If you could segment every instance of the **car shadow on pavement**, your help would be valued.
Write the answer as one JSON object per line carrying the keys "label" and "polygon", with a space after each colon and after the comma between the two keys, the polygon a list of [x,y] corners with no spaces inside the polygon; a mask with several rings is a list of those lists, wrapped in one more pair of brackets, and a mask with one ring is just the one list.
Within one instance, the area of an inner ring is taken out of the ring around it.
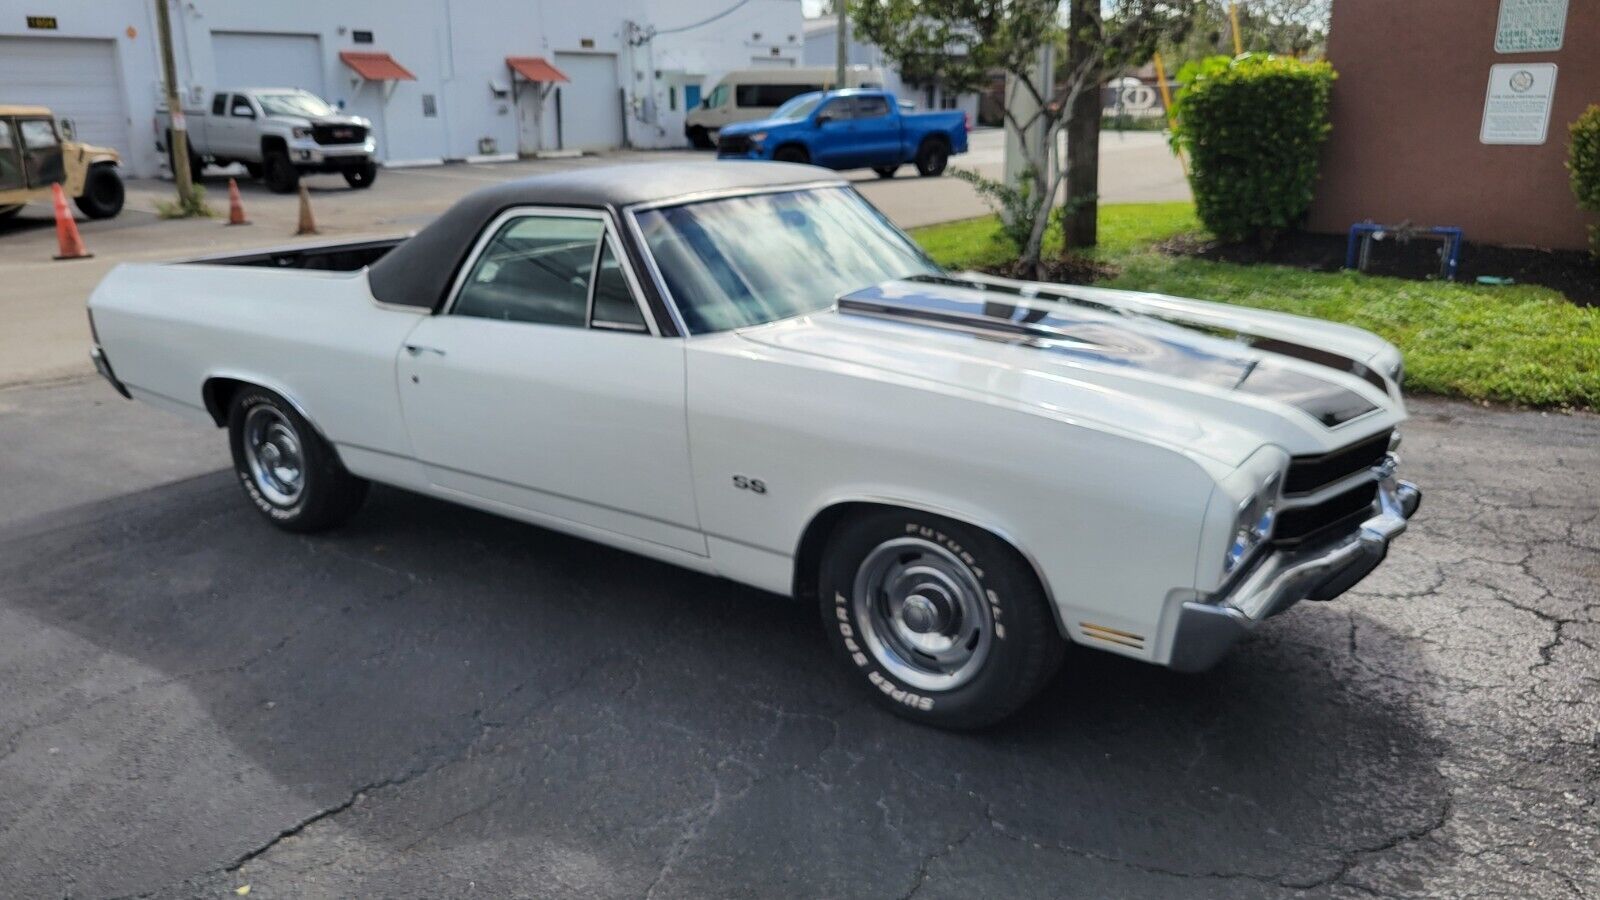
{"label": "car shadow on pavement", "polygon": [[303,538],[273,530],[245,505],[230,474],[218,473],[0,530],[0,653],[9,695],[0,710],[1,882],[36,893],[70,872],[75,895],[146,892],[185,896],[242,882],[289,889],[313,869],[327,894],[440,895],[466,890],[605,896],[669,895],[900,895],[928,880],[998,897],[1059,890],[1068,878],[1091,894],[1246,896],[1330,883],[1366,852],[1431,827],[1449,803],[1437,743],[1423,732],[1426,673],[1353,679],[1351,617],[1324,605],[1275,620],[1212,673],[1191,677],[1078,648],[1043,695],[1005,725],[975,734],[947,733],[906,723],[874,707],[829,655],[813,608],[540,529],[393,490],[376,489],[359,516],[341,531]]}

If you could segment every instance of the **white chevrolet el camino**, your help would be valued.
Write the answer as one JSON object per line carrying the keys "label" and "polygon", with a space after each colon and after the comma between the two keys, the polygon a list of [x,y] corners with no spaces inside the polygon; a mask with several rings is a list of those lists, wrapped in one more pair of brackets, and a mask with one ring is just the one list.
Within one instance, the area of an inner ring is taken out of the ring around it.
{"label": "white chevrolet el camino", "polygon": [[870,693],[904,716],[941,726],[976,727],[1011,714],[1047,681],[1069,641],[1189,672],[1208,668],[1259,623],[1302,600],[1332,600],[1375,568],[1418,505],[1421,493],[1395,476],[1402,363],[1396,348],[1365,331],[1305,318],[1156,295],[945,273],[845,182],[805,165],[721,162],[596,168],[495,185],[468,196],[415,236],[164,264],[119,265],[89,299],[96,365],[121,393],[227,428],[243,493],[272,524],[298,532],[330,528],[356,512],[372,480],[470,505],[816,603],[832,644]]}

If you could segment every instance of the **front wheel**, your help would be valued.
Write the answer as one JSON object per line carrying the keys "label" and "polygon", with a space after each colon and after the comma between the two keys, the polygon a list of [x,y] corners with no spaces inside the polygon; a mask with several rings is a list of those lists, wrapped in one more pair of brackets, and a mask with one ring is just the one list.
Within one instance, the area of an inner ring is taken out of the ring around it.
{"label": "front wheel", "polygon": [[75,203],[82,212],[91,219],[105,219],[114,217],[119,214],[124,205],[125,195],[124,185],[115,167],[103,164],[90,167],[86,174],[81,194],[75,199]]}
{"label": "front wheel", "polygon": [[248,499],[272,524],[287,531],[303,533],[328,529],[343,523],[361,507],[368,489],[368,482],[347,472],[332,446],[318,434],[293,406],[276,394],[261,388],[245,387],[236,394],[229,406],[229,436],[236,474]]}
{"label": "front wheel", "polygon": [[919,147],[915,160],[915,166],[920,176],[927,177],[934,177],[942,174],[948,164],[949,148],[941,139],[931,139],[926,141]]}
{"label": "front wheel", "polygon": [[275,193],[284,194],[294,192],[299,184],[299,174],[285,152],[280,150],[269,154],[265,161],[265,183],[269,190]]}
{"label": "front wheel", "polygon": [[791,145],[778,148],[774,153],[773,157],[774,161],[803,164],[809,163],[809,155],[803,147]]}
{"label": "front wheel", "polygon": [[348,185],[353,189],[364,189],[370,187],[375,179],[378,168],[376,164],[371,161],[358,168],[344,171],[343,176]]}
{"label": "front wheel", "polygon": [[711,136],[708,130],[701,126],[694,126],[689,130],[688,135],[692,147],[699,149],[715,149],[716,142]]}
{"label": "front wheel", "polygon": [[1058,666],[1064,645],[1039,580],[1019,553],[988,532],[940,516],[908,510],[881,510],[846,522],[832,535],[819,574],[820,607],[829,639],[849,668],[877,701],[907,719],[941,727],[966,729],[987,726],[1007,717],[1038,692]]}

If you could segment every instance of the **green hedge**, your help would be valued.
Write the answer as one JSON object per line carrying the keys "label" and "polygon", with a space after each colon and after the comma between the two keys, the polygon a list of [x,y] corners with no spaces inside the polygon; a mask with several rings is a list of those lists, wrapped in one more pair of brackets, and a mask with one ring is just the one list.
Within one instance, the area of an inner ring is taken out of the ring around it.
{"label": "green hedge", "polygon": [[1311,203],[1317,175],[1319,147],[1331,129],[1328,120],[1329,97],[1335,73],[1327,63],[1307,63],[1291,58],[1252,54],[1233,59],[1217,57],[1187,64],[1178,76],[1184,85],[1177,94],[1175,143],[1189,154],[1191,184],[1199,216],[1209,231],[1225,240],[1257,239],[1269,243],[1279,233],[1299,225]]}
{"label": "green hedge", "polygon": [[[1593,105],[1570,126],[1571,139],[1568,164],[1573,192],[1577,196],[1580,208],[1600,214],[1600,105]],[[1590,225],[1591,245],[1596,256],[1600,256],[1600,225]]]}

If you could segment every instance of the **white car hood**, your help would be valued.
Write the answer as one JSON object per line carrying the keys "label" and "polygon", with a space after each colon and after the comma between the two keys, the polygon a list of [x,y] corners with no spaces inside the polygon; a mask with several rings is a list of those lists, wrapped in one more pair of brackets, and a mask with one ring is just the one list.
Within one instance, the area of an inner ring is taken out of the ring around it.
{"label": "white car hood", "polygon": [[1324,454],[1393,427],[1406,416],[1396,380],[1401,356],[1392,345],[1365,331],[1312,319],[1150,294],[1021,282],[966,275],[893,281],[843,296],[833,310],[741,331],[746,340],[842,365],[851,365],[982,395],[991,402],[1017,404],[1062,420],[1088,421],[1235,466],[1264,444],[1274,444],[1294,455]]}

